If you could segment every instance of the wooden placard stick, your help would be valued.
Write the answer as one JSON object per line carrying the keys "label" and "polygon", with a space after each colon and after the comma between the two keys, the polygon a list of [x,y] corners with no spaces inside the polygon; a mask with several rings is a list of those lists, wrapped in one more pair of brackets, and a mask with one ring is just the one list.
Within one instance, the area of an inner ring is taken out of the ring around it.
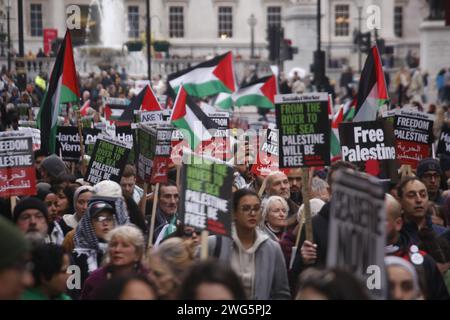
{"label": "wooden placard stick", "polygon": [[153,237],[155,224],[156,218],[156,213],[158,202],[158,196],[160,184],[158,183],[157,183],[155,188],[153,202],[152,212],[150,229],[149,232],[148,249],[151,249],[153,246]]}
{"label": "wooden placard stick", "polygon": [[11,211],[11,215],[14,219],[13,214],[16,204],[16,196],[12,196],[10,199]]}
{"label": "wooden placard stick", "polygon": [[267,177],[265,177],[258,192],[258,197],[261,198],[265,190],[267,183]]}
{"label": "wooden placard stick", "polygon": [[81,168],[80,168],[82,176],[84,177],[86,173],[86,169],[84,157],[84,143],[82,130],[83,126],[81,119],[80,109],[75,112],[77,113],[77,117],[78,131],[80,139],[80,150],[81,164]]}
{"label": "wooden placard stick", "polygon": [[313,237],[312,222],[311,218],[310,201],[309,203],[310,198],[309,177],[309,170],[310,169],[306,168],[303,171],[303,177],[302,181],[305,183],[302,183],[302,192],[304,208],[305,226],[305,232],[306,240],[313,242]]}
{"label": "wooden placard stick", "polygon": [[208,257],[208,241],[209,231],[207,230],[203,230],[201,234],[201,257],[200,255],[201,260],[206,260]]}

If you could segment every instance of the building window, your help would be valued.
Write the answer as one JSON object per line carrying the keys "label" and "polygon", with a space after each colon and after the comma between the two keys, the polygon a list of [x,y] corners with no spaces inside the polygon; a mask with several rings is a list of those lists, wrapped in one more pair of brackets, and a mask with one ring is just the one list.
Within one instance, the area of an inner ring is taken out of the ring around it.
{"label": "building window", "polygon": [[349,36],[349,5],[336,5],[335,8],[335,36]]}
{"label": "building window", "polygon": [[169,36],[172,38],[183,38],[184,36],[184,14],[183,7],[179,6],[174,6],[169,8]]}
{"label": "building window", "polygon": [[268,29],[271,27],[281,27],[281,7],[277,6],[272,6],[267,8],[267,25]]}
{"label": "building window", "polygon": [[397,37],[402,37],[403,35],[403,8],[399,6],[397,6],[395,7],[394,16],[394,32]]}
{"label": "building window", "polygon": [[218,10],[218,37],[221,38],[229,38],[233,37],[233,22],[232,11],[232,7],[219,7]]}
{"label": "building window", "polygon": [[30,4],[30,20],[31,32],[31,36],[41,36],[43,35],[42,16],[42,5],[40,4]]}
{"label": "building window", "polygon": [[128,36],[131,38],[138,38],[139,36],[139,7],[137,6],[129,6],[128,9],[128,17],[129,29]]}

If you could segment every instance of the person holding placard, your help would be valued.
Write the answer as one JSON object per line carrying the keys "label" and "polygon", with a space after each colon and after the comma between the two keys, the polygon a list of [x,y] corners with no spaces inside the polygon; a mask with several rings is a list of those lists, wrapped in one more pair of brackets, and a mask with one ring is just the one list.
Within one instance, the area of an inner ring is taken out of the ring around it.
{"label": "person holding placard", "polygon": [[[224,237],[219,241],[217,236],[211,236],[208,240],[208,245],[209,255],[214,256],[213,252],[217,252],[217,256],[220,261],[230,264],[233,269],[239,276],[243,284],[247,298],[256,300],[279,299],[289,299],[291,298],[288,282],[287,273],[282,252],[279,244],[269,238],[269,236],[258,229],[261,218],[261,202],[258,196],[254,191],[247,189],[242,189],[235,192],[233,196],[233,205],[232,205],[234,224],[232,228],[232,238]],[[216,249],[216,246],[220,244],[220,248]]]}

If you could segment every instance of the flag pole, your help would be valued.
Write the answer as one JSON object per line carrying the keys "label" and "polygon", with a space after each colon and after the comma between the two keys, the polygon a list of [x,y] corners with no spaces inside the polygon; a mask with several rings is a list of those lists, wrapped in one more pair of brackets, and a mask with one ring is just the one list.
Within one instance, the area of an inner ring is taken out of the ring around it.
{"label": "flag pole", "polygon": [[306,240],[313,242],[313,233],[311,215],[310,204],[309,175],[309,171],[306,167],[304,171],[303,169],[303,176],[302,193],[304,206],[305,226],[305,232]]}
{"label": "flag pole", "polygon": [[160,184],[158,183],[157,183],[155,188],[153,200],[152,214],[151,219],[151,223],[149,232],[148,249],[149,251],[153,246],[153,237],[155,224],[156,218],[156,211],[158,203],[158,196]]}
{"label": "flag pole", "polygon": [[80,139],[80,150],[81,164],[81,168],[80,168],[82,176],[84,177],[86,173],[86,170],[84,158],[84,143],[82,130],[83,126],[83,124],[81,120],[81,114],[79,109],[76,110],[77,117],[78,131]]}
{"label": "flag pole", "polygon": [[208,241],[209,231],[207,230],[203,230],[201,234],[201,254],[200,259],[202,260],[206,260],[208,257]]}

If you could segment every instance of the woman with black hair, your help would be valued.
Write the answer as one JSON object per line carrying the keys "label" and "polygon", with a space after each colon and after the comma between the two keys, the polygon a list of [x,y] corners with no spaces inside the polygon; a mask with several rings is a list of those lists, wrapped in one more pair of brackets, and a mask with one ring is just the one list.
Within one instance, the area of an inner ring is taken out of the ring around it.
{"label": "woman with black hair", "polygon": [[261,202],[257,194],[253,191],[249,189],[241,189],[233,193],[233,215],[232,238],[212,236],[208,239],[209,245],[209,255],[217,257],[222,262],[229,264],[238,275],[242,281],[247,297],[252,300],[283,299],[291,299],[286,269],[283,254],[279,244],[273,240],[258,228],[261,220]]}
{"label": "woman with black hair", "polygon": [[355,277],[348,272],[336,269],[324,270],[313,268],[308,268],[300,275],[297,295],[296,300],[368,300],[369,298],[366,291]]}
{"label": "woman with black hair", "polygon": [[245,300],[246,298],[243,286],[237,274],[229,267],[214,260],[208,260],[196,264],[189,270],[181,287],[178,299],[184,300]]}
{"label": "woman with black hair", "polygon": [[22,297],[23,300],[70,300],[69,296],[65,294],[67,286],[67,281],[70,275],[67,271],[70,263],[69,257],[64,251],[62,247],[54,244],[43,244],[38,246],[32,251],[32,255],[34,286],[25,291]]}

